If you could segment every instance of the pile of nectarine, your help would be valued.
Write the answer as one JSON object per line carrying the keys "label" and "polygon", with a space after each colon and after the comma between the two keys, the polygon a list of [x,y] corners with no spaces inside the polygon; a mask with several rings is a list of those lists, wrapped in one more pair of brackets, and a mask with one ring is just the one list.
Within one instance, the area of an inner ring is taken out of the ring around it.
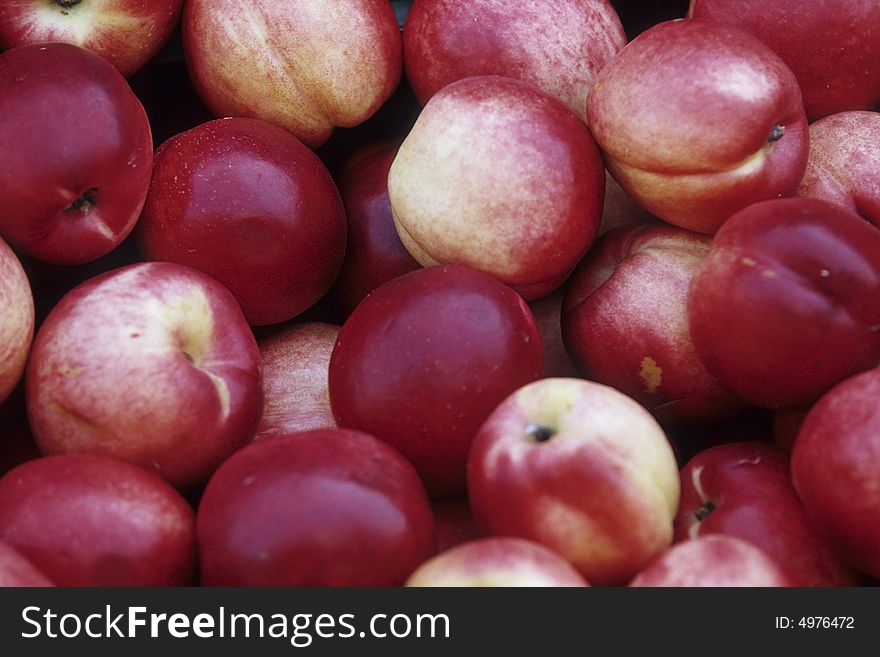
{"label": "pile of nectarine", "polygon": [[819,3],[808,0],[344,0],[14,0],[0,8],[0,586],[847,586],[875,584],[880,572],[880,2]]}

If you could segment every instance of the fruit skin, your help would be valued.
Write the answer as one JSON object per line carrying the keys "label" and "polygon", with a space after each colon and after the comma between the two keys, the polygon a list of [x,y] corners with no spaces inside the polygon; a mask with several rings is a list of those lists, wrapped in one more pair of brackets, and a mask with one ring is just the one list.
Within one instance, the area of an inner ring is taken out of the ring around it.
{"label": "fruit skin", "polygon": [[740,441],[709,448],[695,455],[681,470],[681,501],[675,520],[675,543],[715,534],[731,536],[744,540],[762,550],[793,579],[796,586],[853,586],[856,582],[854,573],[832,554],[811,523],[792,483],[787,454],[780,449],[767,443]]}
{"label": "fruit skin", "polygon": [[0,139],[4,153],[0,166],[0,195],[5,209],[0,214],[0,233],[10,244],[38,259],[58,264],[77,264],[91,261],[111,251],[131,232],[140,214],[150,182],[153,150],[150,128],[144,109],[120,73],[97,55],[76,46],[60,43],[25,45],[0,54]]}
{"label": "fruit skin", "polygon": [[341,327],[318,321],[287,326],[260,338],[258,342],[261,354],[261,363],[264,403],[262,417],[254,440],[309,430],[336,426],[329,401],[328,374],[330,358]]}
{"label": "fruit skin", "polygon": [[746,541],[725,535],[710,535],[679,543],[671,547],[655,559],[630,582],[630,587],[784,587],[795,586],[795,581],[762,551]]}
{"label": "fruit skin", "polygon": [[402,276],[377,288],[361,302],[342,327],[330,360],[329,385],[331,406],[338,425],[370,433],[398,448],[416,467],[433,497],[451,496],[464,491],[467,456],[473,436],[485,418],[512,391],[540,376],[543,368],[541,340],[532,313],[519,295],[487,275],[463,265],[423,269]]}
{"label": "fruit skin", "polygon": [[258,426],[263,403],[258,345],[231,293],[214,280],[190,268],[170,263],[139,263],[90,279],[67,294],[53,309],[37,333],[25,377],[27,411],[36,441],[44,453],[95,453],[119,458],[153,470],[178,487],[201,484],[228,455],[251,440]]}
{"label": "fruit skin", "polygon": [[242,116],[265,119],[288,130],[313,149],[326,142],[335,127],[354,127],[372,116],[393,93],[402,74],[402,44],[395,14],[388,0],[354,0],[328,3],[324,0],[300,0],[280,3],[275,0],[190,0],[185,3],[181,26],[185,58],[194,84],[206,105],[218,116]]}
{"label": "fruit skin", "polygon": [[811,122],[821,117],[842,111],[868,109],[880,105],[880,6],[872,0],[849,0],[845,2],[816,2],[810,0],[692,0],[688,15],[703,20],[718,21],[746,30],[770,46],[792,70],[799,82],[808,118]]}
{"label": "fruit skin", "polygon": [[68,2],[66,7],[60,0],[6,0],[0,8],[0,47],[7,50],[20,45],[45,42],[66,42],[88,49],[106,60],[128,78],[156,55],[173,31],[180,16],[183,0],[89,0],[83,2]]}
{"label": "fruit skin", "polygon": [[155,474],[116,459],[91,455],[65,455],[43,457],[18,466],[0,478],[0,539],[16,548],[58,586],[183,586],[191,584],[195,573],[195,514],[181,495]]}
{"label": "fruit skin", "polygon": [[806,172],[797,191],[798,196],[821,199],[840,204],[861,216],[876,226],[880,227],[880,126],[880,112],[853,111],[829,115],[810,125],[810,153]]}
{"label": "fruit skin", "polygon": [[800,91],[792,72],[767,46],[745,32],[721,24],[692,20],[663,21],[635,38],[598,75],[587,101],[588,123],[604,155],[609,172],[636,201],[657,216],[681,228],[713,234],[731,214],[753,202],[793,194],[803,174],[808,156],[808,131]]}
{"label": "fruit skin", "polygon": [[564,344],[586,378],[611,386],[632,397],[651,411],[663,425],[711,424],[740,410],[744,404],[708,373],[698,357],[690,337],[686,310],[688,286],[709,251],[711,239],[707,236],[666,225],[634,225],[609,232],[596,243],[566,282],[562,311]]}
{"label": "fruit skin", "polygon": [[367,434],[343,429],[327,429],[293,434],[253,443],[230,457],[210,479],[198,508],[197,525],[203,586],[397,586],[433,552],[431,508],[414,468],[393,448]]}
{"label": "fruit skin", "polygon": [[733,216],[715,236],[708,256],[692,281],[688,298],[688,314],[691,336],[701,361],[720,383],[749,402],[767,408],[805,408],[840,380],[880,364],[880,231],[841,206],[814,199],[796,198],[755,203]]}
{"label": "fruit skin", "polygon": [[176,262],[206,272],[223,284],[235,295],[251,325],[275,324],[295,317],[320,299],[332,285],[344,257],[347,230],[343,205],[331,176],[317,156],[293,136],[277,126],[255,119],[230,118],[208,122],[168,140],[158,149],[150,189],[138,229],[141,248],[149,260]]}
{"label": "fruit skin", "polygon": [[843,382],[824,395],[808,413],[797,435],[791,458],[791,470],[795,488],[817,530],[836,553],[850,565],[874,578],[880,578],[880,499],[877,492],[877,483],[880,479],[880,407],[877,400],[880,393],[880,371],[873,369]]}
{"label": "fruit skin", "polygon": [[468,462],[468,491],[475,518],[492,535],[521,537],[544,545],[568,560],[592,585],[622,585],[629,581],[644,565],[672,543],[672,522],[679,500],[678,469],[670,443],[654,418],[634,400],[611,388],[581,379],[541,379],[519,389],[497,406],[475,436]]}
{"label": "fruit skin", "polygon": [[29,280],[17,257],[2,238],[0,238],[0,404],[8,398],[23,374],[33,338],[35,317],[34,300]]}
{"label": "fruit skin", "polygon": [[402,244],[393,220],[387,186],[388,173],[397,152],[398,145],[390,142],[380,142],[363,147],[351,155],[345,162],[337,179],[348,222],[348,241],[344,261],[334,284],[332,295],[341,312],[346,318],[367,294],[380,285],[401,275],[421,268]]}
{"label": "fruit skin", "polygon": [[32,563],[17,550],[6,542],[0,540],[0,588],[15,587],[50,587],[55,585],[44,574],[34,567]]}
{"label": "fruit skin", "polygon": [[563,102],[584,119],[588,91],[598,71],[622,49],[627,41],[619,18],[607,0],[558,0],[552,3],[503,0],[484,0],[480,2],[465,0],[415,0],[410,8],[403,30],[404,60],[407,78],[422,105],[446,85],[463,78],[479,75],[497,75],[515,78],[531,83]]}
{"label": "fruit skin", "polygon": [[453,82],[431,98],[401,146],[388,174],[388,191],[395,223],[403,245],[421,265],[460,264],[480,269],[514,288],[528,300],[545,296],[561,285],[595,238],[602,210],[604,187],[604,167],[588,128],[567,106],[527,83],[497,76],[477,76]]}
{"label": "fruit skin", "polygon": [[404,584],[408,587],[584,587],[589,585],[575,568],[558,555],[539,544],[522,539],[509,537],[489,537],[460,544],[433,557],[418,567]]}

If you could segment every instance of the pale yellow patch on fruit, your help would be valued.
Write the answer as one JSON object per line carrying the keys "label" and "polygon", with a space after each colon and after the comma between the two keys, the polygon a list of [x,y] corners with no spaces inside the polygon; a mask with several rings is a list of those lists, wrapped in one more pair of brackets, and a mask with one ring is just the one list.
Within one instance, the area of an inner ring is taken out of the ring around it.
{"label": "pale yellow patch on fruit", "polygon": [[620,537],[610,537],[605,526],[580,510],[569,506],[554,498],[547,498],[537,505],[536,517],[541,519],[538,525],[538,535],[553,537],[552,543],[547,546],[561,554],[576,567],[601,571],[614,566],[626,556],[620,545]]}
{"label": "pale yellow patch on fruit", "polygon": [[82,46],[96,32],[96,25],[100,25],[101,30],[112,33],[135,34],[146,31],[148,36],[152,31],[154,20],[148,16],[139,16],[128,11],[115,0],[106,0],[99,2],[86,2],[66,8],[52,2],[45,2],[34,14],[34,29],[46,30],[49,25],[54,40],[61,40]]}
{"label": "pale yellow patch on fruit", "polygon": [[173,297],[165,302],[162,308],[162,316],[170,334],[175,337],[179,348],[196,366],[200,365],[206,352],[210,348],[213,332],[213,316],[208,298],[202,290],[197,288],[193,288],[185,295]]}
{"label": "pale yellow patch on fruit", "polygon": [[112,241],[116,239],[116,234],[110,227],[106,222],[101,219],[93,219],[93,225],[98,233],[103,237],[109,241]]}
{"label": "pale yellow patch on fruit", "polygon": [[662,378],[663,370],[652,357],[647,356],[641,360],[640,376],[644,383],[647,392],[653,394],[658,390],[662,382]]}
{"label": "pale yellow patch on fruit", "polygon": [[217,392],[221,408],[222,420],[224,421],[229,417],[231,405],[230,404],[230,395],[228,387],[225,381],[218,376],[208,371],[204,371],[213,384]]}
{"label": "pale yellow patch on fruit", "polygon": [[[691,481],[695,491],[696,491],[701,503],[704,503],[709,499],[702,486],[701,478],[703,470],[703,466],[693,468],[691,475]],[[699,536],[700,522],[694,522],[688,529],[688,536],[693,539]]]}

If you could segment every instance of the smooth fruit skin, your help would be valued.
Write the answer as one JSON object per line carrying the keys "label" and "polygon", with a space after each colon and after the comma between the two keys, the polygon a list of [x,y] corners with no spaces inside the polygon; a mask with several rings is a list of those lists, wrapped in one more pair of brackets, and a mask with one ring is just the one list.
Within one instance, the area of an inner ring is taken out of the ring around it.
{"label": "smooth fruit skin", "polygon": [[798,196],[821,199],[840,204],[880,227],[880,112],[854,111],[829,115],[810,125],[810,153],[806,172],[797,191]]}
{"label": "smooth fruit skin", "polygon": [[207,106],[218,116],[241,116],[265,119],[287,129],[313,149],[326,141],[335,127],[353,127],[370,118],[393,93],[402,74],[402,44],[395,14],[388,0],[348,0],[339,3],[322,0],[299,0],[290,3],[273,0],[190,0],[185,3],[181,27],[186,62],[194,84]]}
{"label": "smooth fruit skin", "polygon": [[473,511],[479,523],[492,535],[515,536],[537,542],[565,557],[592,585],[622,585],[629,581],[644,565],[672,543],[672,525],[679,499],[678,469],[672,449],[663,431],[647,410],[615,389],[584,380],[550,378],[521,387],[496,407],[475,435],[468,462],[468,491]]}
{"label": "smooth fruit skin", "polygon": [[347,317],[367,294],[380,285],[404,274],[422,268],[402,244],[393,220],[387,186],[388,173],[397,152],[397,145],[383,142],[369,145],[355,152],[346,160],[338,177],[338,186],[345,207],[348,224],[348,241],[344,261],[331,293],[341,312]]}
{"label": "smooth fruit skin", "polygon": [[141,212],[150,182],[153,152],[150,128],[144,109],[120,73],[98,55],[67,43],[23,45],[0,55],[0,140],[4,154],[0,164],[0,194],[4,208],[0,216],[0,232],[10,243],[35,258],[58,264],[77,264],[91,261],[111,251],[131,232]]}
{"label": "smooth fruit skin", "polygon": [[1,237],[0,240],[0,403],[6,400],[17,384],[23,373],[32,342],[35,319],[34,300],[29,280],[17,257]]}
{"label": "smooth fruit skin", "polygon": [[820,200],[797,198],[756,203],[733,216],[714,238],[709,255],[693,279],[688,296],[688,314],[691,337],[702,361],[719,382],[751,403],[767,408],[806,407],[839,381],[880,363],[880,231],[843,207]]}
{"label": "smooth fruit skin", "polygon": [[181,495],[155,474],[118,460],[94,455],[65,455],[40,458],[18,466],[0,479],[0,540],[10,543],[58,586],[125,586],[142,587],[191,585],[195,572],[195,513]]}
{"label": "smooth fruit skin", "polygon": [[540,544],[522,539],[509,537],[490,537],[466,542],[449,549],[428,560],[412,573],[405,585],[409,587],[584,587],[589,585],[575,568],[560,556]]}
{"label": "smooth fruit skin", "polygon": [[8,543],[0,541],[0,588],[15,587],[50,587],[55,585],[25,557],[17,550]]}
{"label": "smooth fruit skin", "polygon": [[510,392],[540,376],[542,371],[542,348],[536,323],[526,303],[513,291],[485,274],[463,266],[423,268],[382,285],[365,298],[343,325],[330,361],[329,384],[331,406],[338,425],[370,433],[398,448],[417,468],[433,498],[464,492],[466,462],[471,440],[484,419]]}
{"label": "smooth fruit skin", "polygon": [[564,343],[585,377],[611,386],[632,397],[649,409],[662,424],[710,424],[736,412],[744,404],[712,378],[701,362],[690,338],[686,308],[688,288],[692,278],[709,252],[710,237],[666,225],[636,225],[617,229],[603,236],[580,263],[566,283],[562,310]]}
{"label": "smooth fruit skin", "polygon": [[219,468],[207,486],[198,508],[197,525],[203,586],[400,586],[413,570],[433,553],[431,510],[423,486],[411,465],[393,448],[365,433],[339,429],[327,429],[299,433],[254,443],[236,453]]}
{"label": "smooth fruit skin", "polygon": [[180,16],[183,0],[6,0],[0,7],[0,48],[10,49],[20,45],[44,42],[66,42],[88,49],[106,60],[128,78],[156,55],[171,34]]}
{"label": "smooth fruit skin", "polygon": [[835,552],[851,566],[875,578],[880,578],[880,495],[878,491],[880,472],[880,371],[874,369],[844,381],[821,398],[808,413],[799,431],[792,451],[791,468],[794,485],[811,519],[822,536]]}
{"label": "smooth fruit skin", "polygon": [[783,587],[796,586],[795,581],[761,550],[746,541],[725,535],[710,535],[679,543],[671,547],[655,559],[630,582],[630,587]]}
{"label": "smooth fruit skin", "polygon": [[797,586],[852,586],[856,581],[852,572],[832,554],[828,546],[818,535],[796,493],[789,472],[789,461],[785,452],[770,444],[753,442],[734,442],[709,448],[695,455],[681,471],[681,501],[675,521],[675,543],[710,535],[721,534],[745,540],[763,551],[792,578]]}
{"label": "smooth fruit skin", "polygon": [[558,0],[554,2],[511,0],[415,0],[410,8],[403,30],[404,60],[407,78],[419,100],[424,104],[439,90],[456,80],[477,75],[497,75],[515,78],[531,83],[562,101],[583,118],[588,91],[598,71],[624,47],[626,38],[618,16],[607,0]]}
{"label": "smooth fruit skin", "polygon": [[605,170],[589,130],[574,112],[557,100],[525,82],[496,76],[477,76],[453,82],[431,98],[401,146],[388,174],[388,188],[395,224],[404,246],[421,265],[460,264],[480,269],[512,287],[529,300],[543,296],[559,287],[594,240],[602,210]]}
{"label": "smooth fruit skin", "polygon": [[264,400],[262,416],[255,440],[309,430],[336,426],[329,400],[328,375],[330,358],[340,330],[339,326],[318,322],[291,325],[277,330],[259,339]]}
{"label": "smooth fruit skin", "polygon": [[599,73],[587,101],[587,120],[613,176],[638,203],[669,223],[698,232],[714,233],[730,215],[752,202],[793,194],[804,172],[808,154],[808,130],[798,83],[786,65],[763,43],[743,31],[720,24],[692,20],[662,22],[638,36]]}
{"label": "smooth fruit skin", "polygon": [[257,429],[263,404],[258,345],[232,295],[216,281],[192,269],[171,263],[139,263],[90,279],[67,294],[53,309],[36,335],[25,378],[27,411],[37,444],[44,453],[97,453],[126,460],[156,472],[179,487],[203,483],[228,455],[250,441]]}
{"label": "smooth fruit skin", "polygon": [[724,23],[746,30],[770,46],[793,71],[802,89],[807,116],[811,122],[821,117],[842,111],[870,109],[880,104],[880,6],[873,0],[849,0],[845,2],[805,0],[691,0],[689,15],[699,19]]}
{"label": "smooth fruit skin", "polygon": [[166,141],[157,152],[151,187],[138,228],[139,243],[148,259],[175,262],[203,271],[225,285],[235,295],[251,325],[275,324],[295,317],[319,300],[332,285],[343,260],[347,233],[344,209],[337,188],[325,166],[310,149],[281,128],[257,119],[230,118],[208,122]]}

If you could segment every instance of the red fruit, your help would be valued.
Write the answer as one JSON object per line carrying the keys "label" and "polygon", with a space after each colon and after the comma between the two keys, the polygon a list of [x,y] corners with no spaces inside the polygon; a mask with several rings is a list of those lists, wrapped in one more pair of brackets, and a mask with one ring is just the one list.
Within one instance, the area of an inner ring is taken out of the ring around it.
{"label": "red fruit", "polygon": [[415,470],[398,452],[373,437],[359,432],[337,429],[323,429],[255,442],[233,455],[219,468],[207,486],[199,506],[197,524],[203,585],[217,586],[397,586],[433,552],[431,508]]}
{"label": "red fruit", "polygon": [[425,268],[405,275],[378,288],[359,305],[343,326],[330,361],[329,381],[331,407],[339,425],[371,433],[395,446],[415,465],[432,496],[452,495],[464,491],[467,454],[473,437],[483,420],[510,392],[542,375],[542,346],[533,315],[522,298],[506,286],[487,275],[465,266]]}

